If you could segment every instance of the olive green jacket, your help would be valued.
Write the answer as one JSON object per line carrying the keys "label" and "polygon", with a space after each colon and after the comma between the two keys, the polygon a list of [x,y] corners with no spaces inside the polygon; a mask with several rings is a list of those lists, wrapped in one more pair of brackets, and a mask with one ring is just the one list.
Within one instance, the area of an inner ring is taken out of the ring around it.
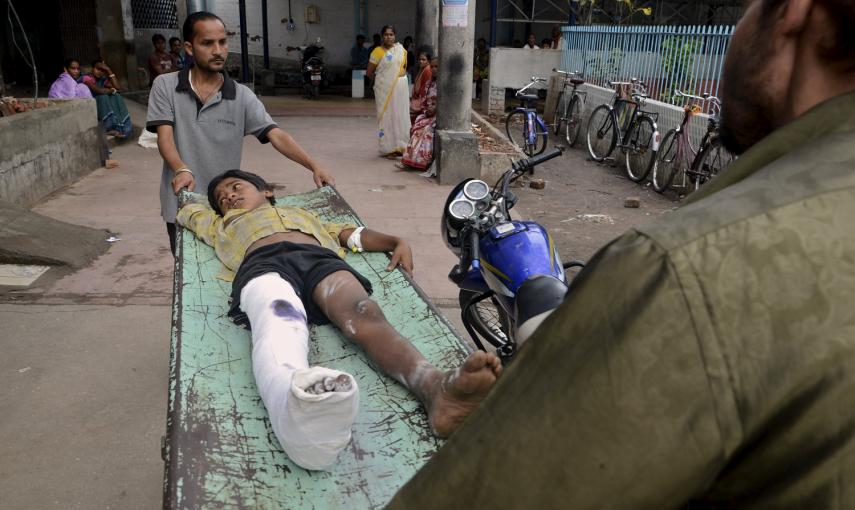
{"label": "olive green jacket", "polygon": [[656,224],[628,232],[602,249],[573,283],[568,299],[529,340],[483,404],[429,463],[395,497],[390,508],[420,509],[483,508],[655,509],[678,508],[855,508],[855,94],[847,94],[823,103],[755,145],[694,200]]}

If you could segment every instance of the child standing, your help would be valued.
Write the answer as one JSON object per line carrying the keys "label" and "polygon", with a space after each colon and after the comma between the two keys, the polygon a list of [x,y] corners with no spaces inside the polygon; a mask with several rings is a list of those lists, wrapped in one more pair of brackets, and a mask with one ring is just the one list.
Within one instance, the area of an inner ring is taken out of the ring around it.
{"label": "child standing", "polygon": [[501,371],[499,359],[492,354],[476,351],[458,368],[441,373],[387,322],[378,305],[370,299],[371,283],[342,260],[345,245],[354,251],[383,251],[393,253],[387,271],[399,266],[408,273],[413,269],[410,247],[403,239],[346,224],[324,224],[308,211],[293,207],[274,206],[272,187],[258,175],[233,169],[211,180],[208,190],[209,207],[201,204],[188,204],[181,209],[176,220],[214,248],[222,263],[235,273],[229,315],[237,323],[251,326],[253,347],[253,369],[259,391],[270,416],[273,429],[290,459],[308,469],[321,469],[330,465],[348,442],[358,403],[357,384],[350,374],[308,365],[308,322],[316,324],[334,323],[348,339],[358,344],[386,372],[412,391],[424,403],[433,432],[443,438],[451,434],[483,399]]}

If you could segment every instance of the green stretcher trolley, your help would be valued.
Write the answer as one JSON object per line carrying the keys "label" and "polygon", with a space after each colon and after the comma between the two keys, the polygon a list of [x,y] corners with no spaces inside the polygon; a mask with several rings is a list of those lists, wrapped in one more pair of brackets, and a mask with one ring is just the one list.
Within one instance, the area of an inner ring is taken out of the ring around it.
{"label": "green stretcher trolley", "polygon": [[[164,508],[362,509],[382,507],[441,445],[431,434],[422,405],[404,387],[379,372],[365,353],[349,342],[332,326],[311,327],[310,365],[320,365],[352,373],[360,387],[360,409],[354,426],[352,440],[329,471],[306,471],[288,460],[273,432],[252,375],[250,332],[231,323],[227,316],[230,283],[215,278],[222,267],[212,248],[197,240],[192,232],[179,228],[174,290],[167,428],[161,451],[165,462]],[[371,281],[375,298],[390,322],[421,351],[427,359],[442,369],[459,365],[467,354],[464,346],[443,317],[430,305],[421,290],[401,271],[386,272],[388,257],[380,252],[347,255],[347,262]],[[301,207],[313,212],[326,221],[363,223],[335,189],[328,187],[280,199],[277,203]]]}

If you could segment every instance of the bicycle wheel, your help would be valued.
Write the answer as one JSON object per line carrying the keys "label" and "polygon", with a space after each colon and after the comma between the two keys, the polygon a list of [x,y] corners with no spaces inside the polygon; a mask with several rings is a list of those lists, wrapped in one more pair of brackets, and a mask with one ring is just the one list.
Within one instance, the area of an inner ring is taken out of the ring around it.
{"label": "bicycle wheel", "polygon": [[676,137],[676,130],[672,129],[667,132],[660,144],[656,159],[656,163],[653,169],[651,179],[654,190],[661,194],[669,188],[678,170],[679,162],[676,161],[679,143]]}
{"label": "bicycle wheel", "polygon": [[[510,330],[510,321],[502,308],[495,301],[493,297],[479,302],[470,308],[466,318],[477,332],[495,347],[499,347],[502,343],[507,343],[509,339],[508,334]],[[462,310],[469,302],[479,294],[466,290],[460,290],[459,295],[459,302]]]}
{"label": "bicycle wheel", "polygon": [[587,131],[587,144],[589,153],[594,161],[601,162],[612,153],[617,142],[617,129],[609,105],[602,105],[594,110],[588,122]]}
{"label": "bicycle wheel", "polygon": [[527,129],[527,117],[525,112],[518,110],[508,115],[506,119],[506,133],[509,139],[513,144],[522,149],[528,154],[526,133]]}
{"label": "bicycle wheel", "polygon": [[566,121],[567,113],[567,109],[565,104],[563,109],[562,104],[564,98],[564,94],[563,92],[559,95],[555,110],[553,118],[553,131],[554,135],[558,136],[561,132],[563,125]]}
{"label": "bicycle wheel", "polygon": [[[534,142],[531,147],[531,152],[529,156],[539,155],[545,151],[548,141],[548,129],[544,123],[543,127],[536,121],[534,125],[535,135]],[[539,115],[537,119],[540,119]]]}
{"label": "bicycle wheel", "polygon": [[694,171],[692,180],[694,190],[696,190],[705,183],[715,177],[718,173],[729,165],[734,159],[733,155],[723,147],[719,141],[715,139],[706,146],[703,153],[699,159],[697,167]]}
{"label": "bicycle wheel", "polygon": [[654,164],[656,159],[656,152],[653,148],[653,140],[655,129],[653,121],[648,116],[640,116],[630,129],[627,146],[626,163],[626,171],[628,178],[634,182],[640,182],[646,178]]}
{"label": "bicycle wheel", "polygon": [[582,103],[578,95],[574,95],[570,102],[566,112],[565,123],[565,139],[569,147],[573,147],[577,140],[582,120]]}

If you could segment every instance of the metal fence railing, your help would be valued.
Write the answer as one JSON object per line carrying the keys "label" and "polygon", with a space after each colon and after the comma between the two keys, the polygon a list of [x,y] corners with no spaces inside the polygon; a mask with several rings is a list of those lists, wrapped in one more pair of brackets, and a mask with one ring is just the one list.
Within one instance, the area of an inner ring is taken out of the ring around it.
{"label": "metal fence railing", "polygon": [[680,105],[684,102],[673,94],[675,89],[696,95],[706,92],[712,95],[718,95],[724,60],[734,26],[574,26],[563,28],[562,69],[570,71],[580,71],[589,83],[604,86],[608,80],[621,81],[635,77],[646,83],[650,97],[667,103]]}

